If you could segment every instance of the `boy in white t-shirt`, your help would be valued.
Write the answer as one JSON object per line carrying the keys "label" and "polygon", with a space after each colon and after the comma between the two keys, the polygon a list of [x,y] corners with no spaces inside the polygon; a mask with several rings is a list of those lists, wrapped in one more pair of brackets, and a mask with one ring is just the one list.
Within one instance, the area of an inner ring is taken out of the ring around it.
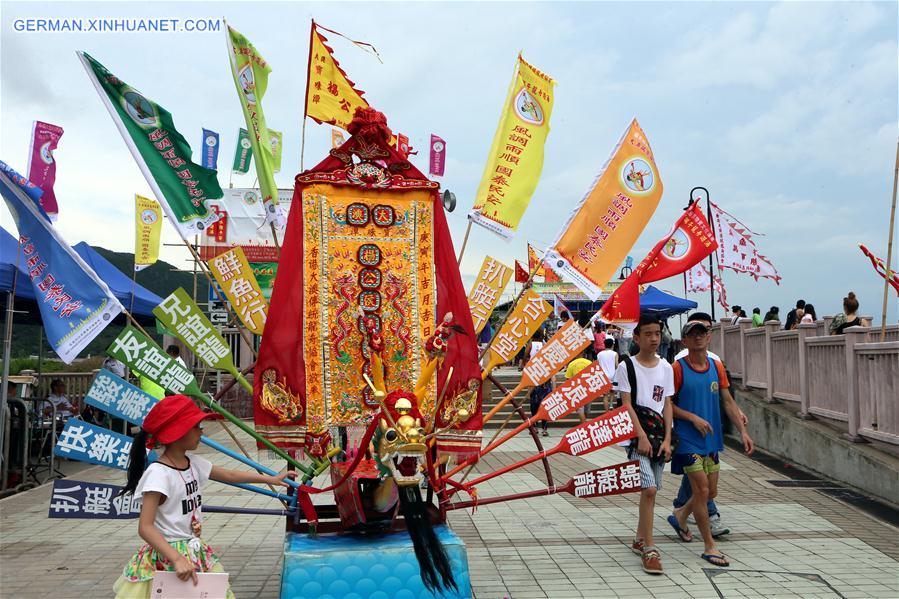
{"label": "boy in white t-shirt", "polygon": [[[614,380],[616,371],[619,364],[619,357],[618,353],[614,351],[614,339],[607,337],[604,341],[604,349],[598,353],[597,358],[601,368],[610,380]],[[611,390],[602,397],[604,411],[611,409],[612,399],[615,393]]]}
{"label": "boy in white t-shirt", "polygon": [[[670,442],[673,418],[671,399],[674,392],[674,379],[672,366],[657,355],[661,340],[661,324],[655,317],[643,315],[634,331],[633,339],[639,348],[639,353],[632,358],[625,358],[619,366],[615,375],[623,406],[627,408],[635,425],[637,436],[628,449],[628,458],[639,460],[641,477],[641,494],[636,538],[632,544],[632,550],[641,556],[643,571],[652,574],[661,574],[663,570],[658,549],[653,544],[653,516],[656,493],[660,489],[664,464],[671,456]],[[658,447],[654,449],[653,444],[643,425],[649,421],[639,418],[636,406],[657,422],[661,419],[659,429],[664,432],[660,441],[655,434]],[[636,393],[632,394],[632,385],[628,371],[628,363],[633,365]]]}

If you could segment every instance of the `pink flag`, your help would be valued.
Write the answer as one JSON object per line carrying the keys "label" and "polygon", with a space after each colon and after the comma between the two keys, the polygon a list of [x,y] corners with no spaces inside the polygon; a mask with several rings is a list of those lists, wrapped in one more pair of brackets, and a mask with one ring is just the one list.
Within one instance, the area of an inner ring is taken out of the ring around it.
{"label": "pink flag", "polygon": [[712,223],[718,244],[717,255],[719,268],[729,268],[735,271],[750,274],[756,281],[760,278],[772,278],[778,285],[781,278],[773,264],[767,257],[759,253],[752,236],[760,235],[755,233],[734,217],[713,203],[709,202],[711,210]]}
{"label": "pink flag", "polygon": [[58,214],[58,207],[53,188],[56,172],[56,165],[53,154],[64,131],[61,127],[35,120],[32,135],[31,151],[27,179],[43,191],[40,201],[42,208],[54,221]]}
{"label": "pink flag", "polygon": [[431,134],[429,175],[444,176],[445,164],[446,142],[438,136]]}

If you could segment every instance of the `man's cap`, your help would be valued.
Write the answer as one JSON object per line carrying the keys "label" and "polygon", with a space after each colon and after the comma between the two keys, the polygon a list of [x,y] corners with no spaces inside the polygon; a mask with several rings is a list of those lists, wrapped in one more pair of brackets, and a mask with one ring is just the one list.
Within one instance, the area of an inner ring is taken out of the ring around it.
{"label": "man's cap", "polygon": [[703,322],[697,321],[688,321],[683,327],[681,331],[682,337],[686,336],[694,332],[698,331],[702,333],[707,333],[709,330]]}

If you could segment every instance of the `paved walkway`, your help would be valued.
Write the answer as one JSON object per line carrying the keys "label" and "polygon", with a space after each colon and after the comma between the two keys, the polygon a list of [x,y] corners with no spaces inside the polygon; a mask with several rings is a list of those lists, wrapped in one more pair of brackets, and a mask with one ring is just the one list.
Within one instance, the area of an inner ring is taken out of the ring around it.
{"label": "paved walkway", "polygon": [[[474,513],[452,511],[449,524],[466,541],[474,593],[476,598],[577,597],[899,597],[899,531],[816,489],[780,488],[771,483],[786,477],[729,449],[723,456],[719,502],[724,520],[733,532],[719,543],[733,564],[728,570],[711,567],[700,559],[701,542],[680,543],[664,519],[680,478],[665,473],[655,529],[666,575],[646,576],[628,547],[636,521],[637,495],[584,500],[565,494],[481,507]],[[51,520],[46,517],[50,496],[49,485],[0,501],[0,597],[92,599],[111,596],[111,585],[139,543],[136,521]],[[238,598],[278,598],[284,520],[280,517],[208,514],[203,534],[219,551]],[[540,462],[481,485],[480,497],[536,489],[546,482]],[[556,483],[564,483],[576,472],[624,460],[619,448],[609,448],[581,458],[558,456],[551,458]],[[276,501],[211,482],[203,496],[207,504],[237,506],[278,507]],[[475,471],[484,472],[532,453],[533,443],[525,433],[485,459]],[[97,467],[78,474],[82,480],[124,484],[124,473]],[[234,462],[201,446],[200,452],[219,464],[230,465]],[[207,427],[218,442],[232,444],[216,423]],[[562,432],[556,429],[544,443],[549,447],[557,443]]]}

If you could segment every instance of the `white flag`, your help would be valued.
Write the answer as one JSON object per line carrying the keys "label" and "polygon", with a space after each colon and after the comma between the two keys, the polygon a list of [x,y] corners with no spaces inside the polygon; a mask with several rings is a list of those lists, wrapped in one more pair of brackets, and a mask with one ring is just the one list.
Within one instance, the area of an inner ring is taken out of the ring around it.
{"label": "white flag", "polygon": [[760,254],[753,239],[754,233],[734,217],[713,203],[709,202],[711,208],[712,224],[718,245],[717,256],[719,268],[729,268],[735,271],[750,274],[754,279],[765,278],[772,278],[778,285],[781,278],[773,264],[766,256]]}

